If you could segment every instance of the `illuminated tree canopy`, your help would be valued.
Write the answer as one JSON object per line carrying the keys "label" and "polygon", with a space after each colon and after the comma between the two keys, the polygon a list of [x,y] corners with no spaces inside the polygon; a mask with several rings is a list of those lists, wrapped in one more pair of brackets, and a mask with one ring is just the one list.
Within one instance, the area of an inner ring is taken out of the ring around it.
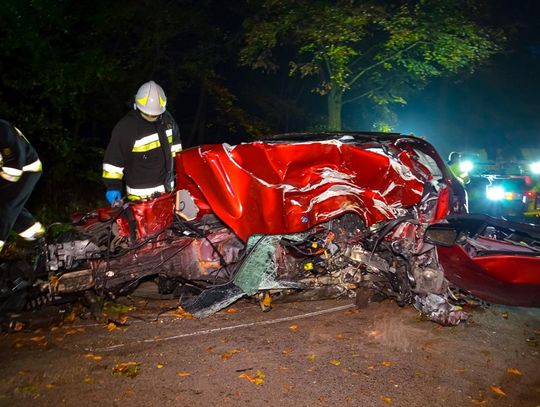
{"label": "illuminated tree canopy", "polygon": [[328,129],[341,130],[341,110],[344,105],[364,100],[385,108],[393,103],[406,103],[405,96],[409,90],[421,88],[431,79],[464,71],[471,71],[499,50],[504,38],[500,31],[483,25],[480,21],[477,2],[464,0],[451,1],[437,0],[420,0],[405,2],[366,1],[254,0],[251,3],[255,11],[245,22],[245,43],[241,51],[241,64],[272,73],[284,66],[290,74],[309,80],[313,91],[327,98],[328,110]]}

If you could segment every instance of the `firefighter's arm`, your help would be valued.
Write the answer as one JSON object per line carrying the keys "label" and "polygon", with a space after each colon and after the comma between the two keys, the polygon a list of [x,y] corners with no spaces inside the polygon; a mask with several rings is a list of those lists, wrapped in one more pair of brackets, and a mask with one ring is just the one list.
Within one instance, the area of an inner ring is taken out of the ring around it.
{"label": "firefighter's arm", "polygon": [[19,181],[23,173],[23,169],[25,161],[25,154],[22,142],[25,142],[24,136],[14,127],[10,125],[2,126],[2,128],[4,134],[5,142],[2,146],[2,159],[0,163],[0,177],[5,180],[14,183]]}
{"label": "firefighter's arm", "polygon": [[181,141],[179,128],[177,124],[173,118],[171,116],[172,122],[172,136],[173,140],[172,141],[171,150],[173,157],[174,157],[176,153],[182,151],[182,145]]}
{"label": "firefighter's arm", "polygon": [[122,187],[122,182],[124,175],[124,169],[126,157],[125,152],[126,148],[123,144],[124,137],[122,137],[121,131],[116,126],[112,133],[111,139],[105,152],[103,164],[102,178],[107,190],[112,190],[121,191]]}

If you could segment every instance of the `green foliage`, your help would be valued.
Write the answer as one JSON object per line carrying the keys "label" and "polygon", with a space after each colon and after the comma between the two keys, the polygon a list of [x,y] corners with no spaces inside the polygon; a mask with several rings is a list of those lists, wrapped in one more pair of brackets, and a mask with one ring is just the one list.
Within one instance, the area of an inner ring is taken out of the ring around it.
{"label": "green foliage", "polygon": [[376,105],[404,104],[408,90],[422,88],[432,78],[464,72],[470,72],[500,49],[505,38],[499,30],[479,24],[477,8],[479,1],[465,0],[448,1],[440,0],[417,0],[402,4],[376,0],[364,2],[346,1],[302,0],[293,2],[274,0],[252,0],[251,4],[257,12],[245,22],[245,43],[240,52],[240,60],[243,65],[271,72],[286,64],[290,74],[305,78],[309,76],[318,78],[311,91],[329,97],[329,128],[340,125],[339,114],[343,105],[365,99]]}

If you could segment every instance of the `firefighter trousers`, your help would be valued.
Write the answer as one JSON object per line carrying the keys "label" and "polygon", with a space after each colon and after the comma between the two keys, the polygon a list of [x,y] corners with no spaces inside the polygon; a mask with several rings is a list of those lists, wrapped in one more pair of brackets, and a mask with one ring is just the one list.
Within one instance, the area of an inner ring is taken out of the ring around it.
{"label": "firefighter trousers", "polygon": [[35,222],[34,218],[25,206],[35,186],[41,175],[41,172],[24,172],[18,182],[13,183],[0,178],[0,241],[5,241],[12,229],[19,234],[31,227]]}

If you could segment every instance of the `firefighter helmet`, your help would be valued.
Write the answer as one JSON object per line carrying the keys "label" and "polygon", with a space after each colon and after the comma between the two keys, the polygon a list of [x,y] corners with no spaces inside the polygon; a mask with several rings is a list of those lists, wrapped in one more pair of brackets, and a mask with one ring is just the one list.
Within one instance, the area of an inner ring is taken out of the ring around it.
{"label": "firefighter helmet", "polygon": [[166,97],[164,91],[158,84],[153,81],[150,81],[143,84],[139,89],[135,97],[135,107],[145,114],[152,116],[158,116],[164,113],[166,109]]}

